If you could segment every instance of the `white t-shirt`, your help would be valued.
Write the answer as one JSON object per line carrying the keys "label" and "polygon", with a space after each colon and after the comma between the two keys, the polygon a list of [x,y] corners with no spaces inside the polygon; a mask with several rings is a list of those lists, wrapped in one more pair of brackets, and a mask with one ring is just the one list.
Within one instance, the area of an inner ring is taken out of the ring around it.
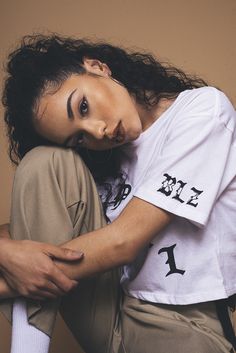
{"label": "white t-shirt", "polygon": [[181,304],[188,304],[224,298],[236,293],[236,281],[234,272],[236,268],[236,145],[235,141],[236,113],[232,105],[223,93],[212,87],[182,91],[171,106],[136,140],[123,147],[122,170],[128,175],[122,194],[121,203],[115,196],[113,204],[107,212],[111,221],[117,217],[133,196],[140,198],[175,215],[171,223],[153,239],[147,248],[142,251],[134,263],[124,267],[121,282],[125,291],[131,296],[156,303]]}

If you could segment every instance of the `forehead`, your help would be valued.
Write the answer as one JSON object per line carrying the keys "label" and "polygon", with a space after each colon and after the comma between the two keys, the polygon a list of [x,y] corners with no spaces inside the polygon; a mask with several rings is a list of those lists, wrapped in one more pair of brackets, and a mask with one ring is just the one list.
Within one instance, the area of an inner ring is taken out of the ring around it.
{"label": "forehead", "polygon": [[68,116],[67,107],[68,99],[74,90],[74,93],[72,98],[71,105],[74,106],[76,102],[80,102],[84,95],[91,101],[89,102],[101,102],[105,96],[108,103],[110,106],[110,92],[106,84],[103,83],[100,76],[85,73],[80,75],[72,75],[59,86],[57,87],[50,85],[46,88],[44,94],[40,97],[35,114],[34,124],[38,133],[52,141],[61,143],[65,138],[68,133],[70,122]]}
{"label": "forehead", "polygon": [[82,88],[81,80],[81,76],[77,75],[73,75],[67,79],[58,87],[52,85],[47,87],[45,91],[38,101],[37,109],[35,115],[34,124],[37,131],[43,136],[47,138],[52,141],[61,143],[64,139],[65,128],[68,120],[67,113],[67,102],[68,98],[73,90]]}
{"label": "forehead", "polygon": [[72,75],[57,87],[56,88],[53,84],[48,86],[45,90],[43,94],[40,98],[38,103],[36,115],[36,119],[40,120],[49,115],[52,109],[54,113],[59,108],[61,112],[62,107],[66,107],[67,100],[72,91],[77,88],[81,86],[83,80],[81,80],[81,76],[77,75]]}
{"label": "forehead", "polygon": [[63,82],[60,86],[55,88],[53,85],[47,87],[44,93],[39,100],[36,115],[36,119],[40,120],[44,117],[53,114],[57,113],[66,112],[66,107],[68,98],[72,92],[76,90],[76,95],[87,94],[94,96],[97,98],[103,94],[107,91],[106,87],[102,83],[100,76],[89,73],[85,73],[79,75],[73,74]]}

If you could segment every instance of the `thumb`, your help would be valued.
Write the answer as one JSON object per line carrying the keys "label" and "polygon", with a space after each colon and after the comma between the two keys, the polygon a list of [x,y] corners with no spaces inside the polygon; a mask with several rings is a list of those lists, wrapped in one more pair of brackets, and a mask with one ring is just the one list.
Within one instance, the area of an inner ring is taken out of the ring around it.
{"label": "thumb", "polygon": [[67,248],[62,248],[55,246],[50,246],[49,250],[48,248],[47,251],[48,255],[53,258],[62,260],[71,261],[69,260],[73,261],[82,259],[84,255],[83,252],[79,251],[77,251]]}

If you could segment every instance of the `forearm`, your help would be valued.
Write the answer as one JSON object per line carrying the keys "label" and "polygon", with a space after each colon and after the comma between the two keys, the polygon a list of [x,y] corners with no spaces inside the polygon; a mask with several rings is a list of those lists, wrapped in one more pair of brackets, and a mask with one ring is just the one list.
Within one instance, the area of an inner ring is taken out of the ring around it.
{"label": "forearm", "polygon": [[57,266],[68,276],[73,279],[81,279],[110,269],[123,264],[129,262],[125,251],[124,251],[125,245],[119,242],[115,235],[111,226],[110,225],[90,233],[85,234],[74,239],[73,240],[62,245],[74,250],[78,250],[78,249],[84,253],[84,257],[80,262],[68,263],[56,261]]}
{"label": "forearm", "polygon": [[100,229],[78,237],[67,243],[62,245],[75,250],[79,250],[83,252],[84,256],[83,260],[79,263],[68,264],[64,263],[57,263],[61,270],[68,276],[73,279],[79,279],[93,275],[100,272],[103,272],[115,267],[132,262],[142,248],[149,244],[153,237],[171,221],[172,216],[164,211],[138,199],[134,199],[126,208],[116,221]]}

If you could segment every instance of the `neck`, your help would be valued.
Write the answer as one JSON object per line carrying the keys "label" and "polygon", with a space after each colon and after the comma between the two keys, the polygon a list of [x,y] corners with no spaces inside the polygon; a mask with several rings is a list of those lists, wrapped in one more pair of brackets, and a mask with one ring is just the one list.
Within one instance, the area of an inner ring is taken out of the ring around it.
{"label": "neck", "polygon": [[172,105],[175,100],[175,98],[169,99],[165,98],[161,98],[158,103],[154,106],[148,109],[146,108],[142,105],[136,102],[136,108],[140,117],[140,118],[142,125],[142,130],[144,131],[152,125],[168,108]]}

